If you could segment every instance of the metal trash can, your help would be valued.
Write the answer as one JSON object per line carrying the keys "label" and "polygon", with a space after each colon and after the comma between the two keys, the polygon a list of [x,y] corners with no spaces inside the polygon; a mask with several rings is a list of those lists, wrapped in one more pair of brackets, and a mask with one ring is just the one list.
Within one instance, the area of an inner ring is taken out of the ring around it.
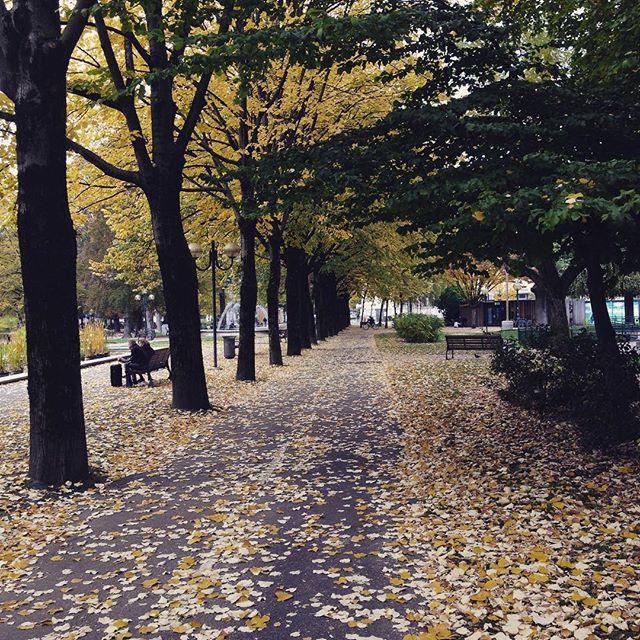
{"label": "metal trash can", "polygon": [[231,359],[235,358],[235,352],[236,348],[235,341],[235,336],[223,336],[223,346],[224,358]]}
{"label": "metal trash can", "polygon": [[122,387],[122,365],[118,363],[111,365],[110,369],[111,387]]}

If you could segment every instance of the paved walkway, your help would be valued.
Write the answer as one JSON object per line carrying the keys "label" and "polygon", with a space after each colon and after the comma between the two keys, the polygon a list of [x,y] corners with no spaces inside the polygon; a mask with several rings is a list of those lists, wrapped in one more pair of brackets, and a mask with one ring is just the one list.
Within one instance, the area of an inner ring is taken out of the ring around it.
{"label": "paved walkway", "polygon": [[410,520],[410,505],[403,504],[400,471],[400,433],[387,414],[384,372],[370,332],[352,330],[305,355],[294,376],[280,376],[263,387],[254,406],[231,410],[213,438],[181,457],[163,472],[119,481],[80,518],[78,533],[60,544],[53,540],[26,576],[0,586],[0,639],[62,638],[244,638],[249,634],[269,640],[300,639],[395,640],[419,631],[418,613],[426,604],[419,596],[423,582],[411,553],[404,546],[403,529]]}

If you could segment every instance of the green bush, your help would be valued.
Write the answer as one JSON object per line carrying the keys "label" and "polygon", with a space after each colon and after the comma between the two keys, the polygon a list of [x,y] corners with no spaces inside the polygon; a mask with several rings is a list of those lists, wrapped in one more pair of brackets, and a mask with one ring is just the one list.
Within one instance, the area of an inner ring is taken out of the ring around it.
{"label": "green bush", "polygon": [[107,347],[106,332],[102,324],[95,322],[89,322],[80,331],[80,342],[81,354],[84,358],[101,355],[107,353]]}
{"label": "green bush", "polygon": [[10,334],[10,342],[0,345],[0,373],[5,374],[22,372],[26,366],[27,359],[26,350],[26,334],[24,328],[19,328]]}
{"label": "green bush", "polygon": [[406,314],[395,319],[394,324],[395,329],[399,336],[407,342],[414,343],[430,343],[437,342],[444,324],[441,318],[432,315],[412,314]]}
{"label": "green bush", "polygon": [[637,383],[640,372],[640,355],[626,343],[620,343],[620,357],[613,362],[600,350],[595,336],[584,333],[553,347],[542,338],[533,346],[519,344],[508,339],[492,357],[492,371],[504,375],[507,384],[503,393],[507,399],[523,406],[573,421],[582,427],[590,440],[607,441],[626,439],[638,432],[638,409],[640,401],[640,388]]}

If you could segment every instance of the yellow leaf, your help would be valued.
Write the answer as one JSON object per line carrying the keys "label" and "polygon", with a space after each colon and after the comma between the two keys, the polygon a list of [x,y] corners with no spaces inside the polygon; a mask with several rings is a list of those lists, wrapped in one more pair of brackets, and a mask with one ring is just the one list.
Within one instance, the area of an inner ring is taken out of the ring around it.
{"label": "yellow leaf", "polygon": [[292,594],[286,591],[282,590],[279,590],[274,593],[278,602],[283,602],[292,598],[294,598]]}
{"label": "yellow leaf", "polygon": [[478,221],[483,221],[486,217],[485,213],[481,211],[474,211],[472,215],[473,218]]}
{"label": "yellow leaf", "polygon": [[172,627],[172,631],[176,633],[186,633],[191,631],[192,629],[190,625],[186,624],[180,624],[182,625],[177,625]]}
{"label": "yellow leaf", "polygon": [[258,630],[265,629],[270,619],[270,615],[259,616],[261,615],[256,615],[249,620],[247,624],[248,627],[254,630]]}
{"label": "yellow leaf", "polygon": [[144,588],[150,588],[158,584],[160,580],[153,578],[155,579],[149,579],[144,581],[143,584]]}

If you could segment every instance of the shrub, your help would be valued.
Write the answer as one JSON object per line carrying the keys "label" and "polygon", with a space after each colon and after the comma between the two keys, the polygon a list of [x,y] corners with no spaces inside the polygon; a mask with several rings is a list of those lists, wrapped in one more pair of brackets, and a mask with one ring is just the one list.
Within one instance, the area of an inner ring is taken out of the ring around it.
{"label": "shrub", "polygon": [[107,349],[106,332],[103,326],[97,322],[89,322],[80,331],[80,342],[81,354],[84,358],[100,355],[107,353]]}
{"label": "shrub", "polygon": [[407,342],[414,343],[437,342],[444,324],[441,318],[432,315],[412,314],[408,314],[396,318],[394,322],[394,326],[398,335]]}
{"label": "shrub", "polygon": [[618,440],[634,433],[638,427],[637,404],[640,400],[640,388],[636,377],[640,374],[640,355],[626,343],[620,343],[621,357],[612,363],[600,350],[595,336],[584,333],[553,347],[542,340],[534,346],[522,345],[514,341],[505,341],[502,347],[494,353],[491,364],[492,370],[505,376],[507,385],[503,393],[508,399],[529,408],[549,411],[561,418],[573,420],[585,429],[591,437],[601,440]]}
{"label": "shrub", "polygon": [[0,373],[18,373],[23,371],[26,366],[27,361],[26,348],[26,334],[24,328],[20,328],[11,333],[9,342],[5,344],[0,345]]}

